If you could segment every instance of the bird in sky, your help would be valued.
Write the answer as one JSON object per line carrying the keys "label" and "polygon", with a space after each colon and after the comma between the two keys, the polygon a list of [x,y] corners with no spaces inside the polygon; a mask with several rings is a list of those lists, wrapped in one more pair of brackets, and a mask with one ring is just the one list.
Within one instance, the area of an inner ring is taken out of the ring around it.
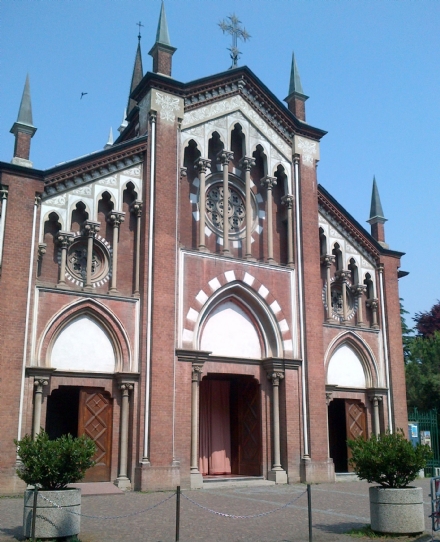
{"label": "bird in sky", "polygon": [[81,92],[81,96],[80,98],[81,100],[83,96],[89,94],[86,92]]}

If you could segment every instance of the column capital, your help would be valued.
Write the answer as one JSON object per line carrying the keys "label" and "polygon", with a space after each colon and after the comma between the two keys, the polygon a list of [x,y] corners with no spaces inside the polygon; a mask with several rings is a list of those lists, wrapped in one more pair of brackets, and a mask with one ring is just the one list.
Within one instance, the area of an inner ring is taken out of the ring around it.
{"label": "column capital", "polygon": [[281,199],[281,203],[287,207],[288,209],[292,209],[293,207],[294,196],[287,194],[289,195],[284,195]]}
{"label": "column capital", "polygon": [[325,265],[326,267],[330,267],[335,261],[336,258],[335,255],[332,255],[326,254],[321,256],[321,264]]}
{"label": "column capital", "polygon": [[372,310],[376,310],[378,307],[378,299],[376,298],[370,298],[372,299],[367,299],[366,303],[367,307],[371,308]]}
{"label": "column capital", "polygon": [[368,394],[368,399],[373,403],[377,403],[382,402],[383,398],[383,396],[378,394],[370,394],[369,396]]}
{"label": "column capital", "polygon": [[352,292],[356,295],[361,296],[362,296],[364,292],[365,292],[367,288],[366,285],[362,284],[356,284],[351,287]]}
{"label": "column capital", "polygon": [[383,273],[384,271],[384,265],[383,263],[379,263],[377,266],[377,269],[379,273]]}
{"label": "column capital", "polygon": [[125,212],[120,212],[112,211],[108,213],[107,217],[107,221],[112,225],[115,227],[119,227],[121,223],[125,222]]}
{"label": "column capital", "polygon": [[203,370],[203,362],[193,362],[192,365],[192,382],[199,381],[199,377]]}
{"label": "column capital", "polygon": [[333,398],[333,396],[332,398],[333,392],[326,391],[326,402],[327,406],[329,405]]}
{"label": "column capital", "polygon": [[255,164],[255,158],[251,157],[244,156],[239,162],[240,167],[242,167],[245,171],[249,171]]}
{"label": "column capital", "polygon": [[42,391],[42,387],[48,385],[49,383],[49,379],[48,377],[44,377],[40,376],[38,377],[34,377],[34,385],[37,390],[38,391]]}
{"label": "column capital", "polygon": [[59,231],[56,236],[56,241],[61,247],[62,248],[68,248],[72,243],[74,239],[74,233],[70,232]]}
{"label": "column capital", "polygon": [[278,185],[277,184],[277,180],[276,177],[272,177],[267,175],[266,176],[260,179],[260,181],[262,185],[267,187],[267,190],[272,190],[274,186]]}
{"label": "column capital", "polygon": [[267,374],[267,378],[272,381],[272,385],[275,386],[279,386],[281,380],[284,379],[284,371],[275,371]]}
{"label": "column capital", "polygon": [[211,169],[211,161],[212,160],[200,157],[195,160],[194,165],[195,163],[194,167],[201,173],[206,173],[207,169]]}
{"label": "column capital", "polygon": [[128,393],[134,389],[134,383],[130,382],[122,382],[118,384],[118,388],[122,391],[124,392],[125,391]]}
{"label": "column capital", "polygon": [[234,153],[231,151],[225,150],[221,150],[217,155],[217,157],[218,161],[222,163],[223,166],[228,166],[229,162],[233,157]]}
{"label": "column capital", "polygon": [[148,115],[150,123],[156,123],[157,119],[157,113],[158,112],[151,110]]}
{"label": "column capital", "polygon": [[83,235],[87,236],[88,237],[94,237],[100,230],[100,223],[89,220],[87,220],[83,223],[83,227],[82,231]]}
{"label": "column capital", "polygon": [[184,166],[180,167],[180,178],[186,177],[187,175],[187,167],[182,167]]}
{"label": "column capital", "polygon": [[142,213],[143,203],[141,200],[136,200],[131,204],[130,209],[130,211],[137,217],[141,216]]}
{"label": "column capital", "polygon": [[38,195],[38,193],[35,197],[34,203],[38,208],[41,204],[42,199],[41,195]]}
{"label": "column capital", "polygon": [[300,160],[300,154],[296,153],[294,153],[292,157],[293,159],[294,164],[299,164]]}
{"label": "column capital", "polygon": [[0,191],[0,199],[7,199],[8,195],[8,189],[4,188],[1,188]]}
{"label": "column capital", "polygon": [[351,273],[349,270],[337,270],[335,274],[337,279],[339,279],[342,283],[346,283],[347,279],[350,277]]}
{"label": "column capital", "polygon": [[41,258],[45,253],[46,255],[47,248],[47,244],[45,243],[39,243],[38,246],[38,257]]}

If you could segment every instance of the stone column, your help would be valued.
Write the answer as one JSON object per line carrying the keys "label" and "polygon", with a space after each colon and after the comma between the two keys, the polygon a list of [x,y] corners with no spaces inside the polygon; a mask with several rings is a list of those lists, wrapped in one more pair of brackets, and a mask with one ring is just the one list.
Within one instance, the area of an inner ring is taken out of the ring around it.
{"label": "stone column", "polygon": [[350,274],[350,272],[346,270],[341,270],[336,272],[336,275],[339,280],[341,284],[342,297],[343,303],[343,319],[342,323],[347,325],[348,321],[347,315],[348,313],[347,290],[347,279]]}
{"label": "stone column", "polygon": [[272,469],[268,474],[268,479],[276,482],[277,483],[287,483],[287,474],[281,465],[280,450],[280,427],[279,404],[279,386],[280,382],[284,377],[284,373],[280,371],[270,372],[267,376],[272,382],[272,406],[273,428],[273,464]]}
{"label": "stone column", "polygon": [[207,252],[206,243],[205,225],[206,207],[206,188],[205,184],[206,174],[206,170],[211,167],[211,160],[199,157],[195,162],[195,166],[198,170],[198,175],[200,183],[199,188],[199,243],[198,247],[199,251],[203,252]]}
{"label": "stone column", "polygon": [[378,298],[367,299],[366,305],[371,309],[372,313],[372,323],[371,327],[374,329],[378,329],[379,327],[377,319],[378,302]]}
{"label": "stone column", "polygon": [[246,222],[246,234],[245,257],[248,260],[255,260],[252,256],[252,218],[251,185],[250,170],[255,164],[255,159],[252,157],[248,157],[244,156],[240,161],[240,165],[245,171],[245,200]]}
{"label": "stone column", "polygon": [[267,228],[268,250],[268,256],[267,261],[271,263],[274,262],[273,253],[273,212],[272,214],[273,200],[272,189],[277,183],[277,179],[274,177],[266,176],[261,179],[261,184],[267,188],[267,222],[266,226]]}
{"label": "stone column", "polygon": [[65,285],[66,283],[65,277],[66,273],[67,253],[69,247],[72,243],[74,238],[74,234],[70,232],[59,231],[56,238],[57,243],[60,245],[61,249],[60,267],[58,285]]}
{"label": "stone column", "polygon": [[43,387],[49,384],[49,380],[47,377],[34,377],[34,384],[35,389],[34,398],[33,421],[33,438],[35,439],[39,433],[41,428],[41,411],[43,395]]}
{"label": "stone column", "polygon": [[352,287],[352,291],[353,293],[356,297],[358,302],[357,305],[357,325],[361,327],[365,326],[363,319],[363,295],[366,290],[366,286],[361,284],[357,284]]}
{"label": "stone column", "polygon": [[283,205],[286,205],[287,209],[287,264],[290,268],[294,266],[293,238],[293,199],[294,201],[293,195],[286,195],[282,197],[281,201]]}
{"label": "stone column", "polygon": [[382,396],[378,395],[371,395],[373,396],[369,396],[369,398],[373,405],[373,430],[375,435],[378,436],[380,435],[380,421],[379,408],[379,404],[382,400]]}
{"label": "stone column", "polygon": [[328,323],[333,321],[332,310],[332,306],[331,283],[331,274],[330,272],[332,263],[336,260],[334,255],[323,255],[321,258],[321,264],[325,265],[326,269],[326,296],[327,312],[327,316],[326,320]]}
{"label": "stone column", "polygon": [[197,362],[199,363],[192,363],[192,384],[191,407],[191,454],[190,477],[190,481],[191,489],[201,488],[203,485],[203,477],[199,470],[198,462],[199,458],[199,442],[198,435],[199,413],[199,385],[200,375],[203,369],[203,363]]}
{"label": "stone column", "polygon": [[124,222],[125,218],[125,213],[112,211],[108,215],[107,220],[113,227],[112,259],[112,269],[111,282],[110,293],[117,293],[117,274],[118,252],[119,230],[120,224]]}
{"label": "stone column", "polygon": [[233,152],[224,150],[219,152],[219,160],[223,167],[223,251],[223,255],[230,256],[229,243],[229,180],[228,182],[229,170],[228,165],[233,156]]}
{"label": "stone column", "polygon": [[86,278],[86,282],[84,288],[92,289],[92,270],[93,250],[94,238],[96,234],[100,231],[100,223],[87,220],[84,222],[83,229],[83,235],[87,237],[87,257]]}
{"label": "stone column", "polygon": [[119,488],[124,489],[131,489],[131,483],[128,477],[128,445],[129,423],[129,397],[130,393],[134,388],[134,384],[130,382],[123,382],[119,384],[119,388],[122,394],[121,405],[120,434],[119,466],[119,474],[116,481]]}
{"label": "stone column", "polygon": [[135,274],[134,295],[137,296],[140,294],[139,286],[140,284],[140,248],[141,226],[141,221],[143,202],[139,200],[135,200],[132,204],[130,209],[136,218],[136,235],[135,258]]}

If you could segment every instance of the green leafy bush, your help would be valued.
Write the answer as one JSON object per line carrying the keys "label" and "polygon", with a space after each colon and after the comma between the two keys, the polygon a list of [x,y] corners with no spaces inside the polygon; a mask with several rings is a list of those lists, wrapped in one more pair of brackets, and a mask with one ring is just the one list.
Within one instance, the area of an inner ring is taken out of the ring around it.
{"label": "green leafy bush", "polygon": [[53,490],[66,488],[67,484],[77,482],[83,478],[87,469],[96,464],[92,459],[95,453],[95,443],[90,439],[84,436],[76,438],[69,434],[54,440],[50,440],[46,432],[41,431],[34,440],[28,434],[20,441],[14,440],[18,455],[23,464],[16,471],[18,476],[27,484],[37,486],[44,490]]}
{"label": "green leafy bush", "polygon": [[369,440],[364,440],[360,437],[346,442],[352,451],[352,456],[349,460],[359,478],[364,479],[371,483],[377,483],[383,487],[396,488],[401,488],[405,487],[416,478],[420,470],[426,466],[426,462],[432,457],[433,453],[428,445],[419,445],[415,447],[406,439],[402,429],[398,429],[395,433],[388,432],[380,436],[372,435]]}

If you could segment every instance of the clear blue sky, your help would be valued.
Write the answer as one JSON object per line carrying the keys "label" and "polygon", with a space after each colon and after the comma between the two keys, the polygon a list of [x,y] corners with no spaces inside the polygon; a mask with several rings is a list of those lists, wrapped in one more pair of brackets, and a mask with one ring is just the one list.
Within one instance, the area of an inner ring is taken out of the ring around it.
{"label": "clear blue sky", "polygon": [[[223,35],[217,22],[235,12],[251,35],[251,40],[239,46],[243,54],[239,64],[245,64],[282,100],[288,93],[291,53],[295,51],[304,91],[310,98],[307,102],[307,122],[328,131],[321,144],[321,161],[318,168],[319,182],[367,229],[373,174],[376,176],[385,215],[389,220],[386,224],[386,239],[392,249],[406,252],[401,266],[411,274],[400,281],[400,292],[409,313],[429,310],[440,296],[440,250],[439,233],[440,193],[440,4],[438,0],[203,0],[165,0],[171,42],[177,49],[173,59],[173,77],[185,82],[222,71],[229,67],[230,38]],[[142,21],[142,47],[144,71],[152,69],[148,51],[154,42],[161,0],[0,0],[0,161],[11,161],[14,140],[9,131],[16,118],[26,75],[30,75],[34,122],[38,130],[32,141],[31,156],[35,167],[43,169],[103,148],[111,126],[116,136],[127,100],[137,41],[138,21]],[[88,92],[81,101],[81,92]]]}

